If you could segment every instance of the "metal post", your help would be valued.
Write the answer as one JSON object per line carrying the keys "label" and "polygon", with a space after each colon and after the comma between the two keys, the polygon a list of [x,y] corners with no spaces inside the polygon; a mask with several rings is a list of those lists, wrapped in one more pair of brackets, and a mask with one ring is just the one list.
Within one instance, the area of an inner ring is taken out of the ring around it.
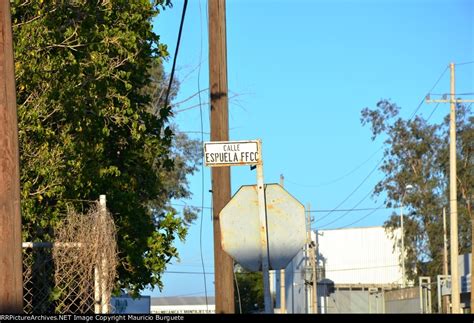
{"label": "metal post", "polygon": [[423,281],[421,276],[419,279],[419,291],[420,309],[420,313],[423,314],[424,312],[424,307],[423,302],[424,304],[423,289]]}
{"label": "metal post", "polygon": [[306,234],[305,257],[305,264],[304,271],[305,273],[304,278],[305,282],[306,306],[306,313],[312,313],[312,305],[313,303],[311,298],[312,294],[309,284],[306,281],[308,270],[310,267],[311,262],[310,257],[311,259],[310,248],[311,241],[310,232],[310,228],[309,211],[311,207],[309,203],[308,202],[306,212],[306,217],[305,221],[306,225]]}
{"label": "metal post", "polygon": [[[228,141],[229,137],[228,110],[227,58],[226,37],[226,11],[225,0],[212,0],[208,2],[209,24],[209,87],[211,107],[211,141]],[[235,313],[234,302],[233,260],[228,254],[223,251],[221,243],[220,222],[219,214],[223,207],[228,203],[231,198],[230,175],[230,167],[212,167],[213,216],[215,284],[216,308],[216,313]]]}
{"label": "metal post", "polygon": [[[281,269],[280,272],[280,313],[282,314],[286,313],[286,296],[285,277],[285,269]],[[284,186],[284,176],[280,174],[280,184],[283,188]]]}
{"label": "metal post", "polygon": [[460,304],[460,291],[459,284],[458,261],[458,236],[457,201],[457,189],[456,180],[457,176],[456,163],[456,117],[455,104],[456,106],[455,97],[455,76],[454,63],[450,63],[451,77],[450,116],[450,222],[451,256],[452,297],[452,313],[461,313]]}
{"label": "metal post", "polygon": [[438,309],[438,313],[443,313],[444,311],[444,307],[442,303],[441,290],[441,276],[439,275],[437,275],[437,295]]}
{"label": "metal post", "polygon": [[94,313],[97,314],[101,314],[101,291],[100,276],[99,267],[96,265],[94,268]]}
{"label": "metal post", "polygon": [[264,289],[264,293],[265,313],[273,313],[273,309],[270,291],[269,274],[269,257],[268,242],[267,219],[266,209],[265,192],[264,180],[263,171],[263,166],[262,149],[261,140],[258,143],[258,150],[260,157],[259,162],[256,167],[257,173],[257,189],[259,209],[260,233],[262,266]]}
{"label": "metal post", "polygon": [[404,238],[404,232],[403,209],[403,197],[402,199],[400,211],[400,217],[401,237],[401,248],[402,268],[402,288],[405,288],[406,286],[405,267],[405,257]]}
{"label": "metal post", "polygon": [[[444,243],[443,250],[443,275],[447,277],[449,275],[448,270],[448,242],[447,237],[446,216],[446,210],[447,209],[443,208],[443,245]],[[443,295],[443,304],[442,308],[444,313],[449,313],[449,295],[445,295],[444,297]],[[437,294],[440,295],[440,293]]]}
{"label": "metal post", "polygon": [[[106,259],[102,253],[100,267],[101,265],[100,275],[100,279],[101,291],[100,295],[101,303],[101,314],[109,314],[110,295],[107,289],[108,273],[107,267],[107,263]],[[106,195],[100,195],[100,220],[101,230],[98,232],[104,232],[103,229],[105,225],[105,219],[107,210],[106,207]]]}
{"label": "metal post", "polygon": [[18,135],[17,115],[15,85],[13,48],[12,31],[10,11],[10,1],[4,0],[0,2],[0,313],[23,313],[23,307],[22,248],[21,233],[20,190]]}

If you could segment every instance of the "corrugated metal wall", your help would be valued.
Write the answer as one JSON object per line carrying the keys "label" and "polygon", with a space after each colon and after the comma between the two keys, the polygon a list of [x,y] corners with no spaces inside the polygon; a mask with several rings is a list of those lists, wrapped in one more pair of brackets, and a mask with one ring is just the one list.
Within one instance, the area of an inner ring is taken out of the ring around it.
{"label": "corrugated metal wall", "polygon": [[305,260],[304,253],[301,251],[296,255],[292,261],[285,270],[286,302],[287,309],[287,313],[306,313],[306,291],[304,281],[304,273]]}
{"label": "corrugated metal wall", "polygon": [[327,313],[383,313],[384,309],[383,297],[382,292],[372,293],[366,290],[365,291],[359,290],[335,290],[327,299],[327,305],[326,309]]}
{"label": "corrugated metal wall", "polygon": [[413,287],[400,290],[386,291],[384,295],[385,301],[385,313],[420,313],[420,302],[419,287]]}

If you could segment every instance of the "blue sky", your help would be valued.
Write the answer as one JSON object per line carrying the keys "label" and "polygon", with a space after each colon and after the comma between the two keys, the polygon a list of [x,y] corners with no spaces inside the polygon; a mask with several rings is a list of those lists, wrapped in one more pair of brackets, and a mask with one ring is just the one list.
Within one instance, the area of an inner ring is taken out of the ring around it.
{"label": "blue sky", "polygon": [[[360,126],[360,110],[366,107],[373,107],[382,98],[390,99],[402,107],[402,116],[409,118],[452,60],[456,63],[474,61],[474,2],[469,0],[319,0],[227,0],[227,26],[230,139],[235,140],[262,139],[265,183],[278,182],[281,173],[285,178],[285,188],[304,204],[310,203],[313,210],[333,209],[350,196],[340,209],[378,207],[383,199],[364,198],[383,176],[377,170],[363,183],[382,156],[381,140],[371,141],[369,128]],[[207,1],[191,0],[188,7],[177,64],[176,76],[182,83],[176,103],[208,87]],[[190,229],[186,242],[177,244],[182,261],[174,261],[163,276],[164,290],[151,292],[152,296],[205,295],[200,255],[200,218]],[[323,212],[314,213],[316,228],[339,228],[360,220],[355,226],[381,225],[394,210],[379,210],[368,216],[368,212],[351,212],[326,227],[343,213],[335,212],[318,221],[327,214]],[[174,54],[183,1],[175,0],[173,8],[163,11],[155,21],[154,28],[169,49],[170,55]],[[176,114],[173,121],[192,138],[200,138],[200,108],[189,108],[200,103],[196,97],[179,106],[174,110],[188,109]],[[202,195],[206,207],[211,205],[209,169],[204,169],[204,191],[201,172],[196,173],[190,180],[193,199],[175,203],[201,206]],[[204,208],[202,234],[203,254],[206,271],[213,273],[213,243],[210,210]],[[456,89],[457,93],[474,92],[474,63],[456,67]],[[242,185],[255,184],[255,171],[251,172],[248,167],[232,167],[232,193]],[[433,93],[449,92],[449,73],[445,72]],[[431,120],[438,121],[448,112],[448,105],[439,105]],[[204,132],[209,133],[208,104],[203,104]],[[428,116],[435,105],[423,103],[418,113]],[[207,275],[207,295],[214,295],[213,275]],[[208,93],[203,91],[202,102],[208,103]],[[170,72],[172,59],[164,64]]]}

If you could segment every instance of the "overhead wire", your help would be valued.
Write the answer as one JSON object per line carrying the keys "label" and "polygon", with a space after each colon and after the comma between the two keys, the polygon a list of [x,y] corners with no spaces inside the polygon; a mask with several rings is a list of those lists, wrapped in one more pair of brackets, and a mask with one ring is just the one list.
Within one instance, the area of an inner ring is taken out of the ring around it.
{"label": "overhead wire", "polygon": [[[375,171],[378,167],[383,161],[385,157],[382,157],[376,165],[362,181],[342,202],[338,204],[338,206],[319,219],[314,222],[320,221],[326,218],[335,211],[351,197],[356,193],[359,189],[368,179]],[[447,65],[437,80],[428,92],[429,94],[436,87],[443,77],[448,69]],[[425,101],[427,95],[425,95],[414,111],[409,119],[410,122],[415,116]],[[357,203],[355,207],[357,206],[371,194],[373,190],[370,190],[368,194],[361,200]],[[349,213],[345,213],[344,215],[339,217],[333,221],[324,226],[327,226],[333,223],[347,215]],[[372,211],[375,212],[376,210]]]}
{"label": "overhead wire", "polygon": [[[391,265],[381,265],[377,266],[359,267],[340,268],[336,269],[327,269],[324,271],[329,272],[339,272],[343,271],[364,270],[369,270],[382,268],[399,267],[399,264],[395,264]],[[166,271],[163,273],[168,274],[185,274],[196,275],[200,275],[203,273],[196,271]],[[303,270],[294,270],[296,271],[292,271],[292,273],[305,273],[305,271]],[[253,274],[253,272],[248,272],[244,271],[239,273],[240,274]],[[214,273],[209,271],[208,275],[213,275]]]}
{"label": "overhead wire", "polygon": [[[377,208],[352,208],[350,209],[336,209],[338,210],[330,209],[317,209],[309,210],[310,213],[326,213],[331,211],[336,212],[344,212],[348,211],[355,212],[366,211],[375,209],[379,209]],[[199,209],[201,209],[201,206],[192,205],[186,204],[179,204],[173,203],[169,205],[180,207],[191,207]],[[205,206],[202,208],[207,209],[212,209],[212,207],[207,207]],[[385,208],[388,209],[392,209],[390,208]]]}
{"label": "overhead wire", "polygon": [[165,99],[165,108],[169,107],[168,106],[170,93],[171,91],[173,81],[176,65],[177,58],[181,41],[182,32],[185,18],[188,1],[189,0],[184,0],[184,3],[182,13],[179,30],[178,35],[177,43],[174,57],[171,71],[169,83]]}
{"label": "overhead wire", "polygon": [[472,64],[474,63],[474,61],[466,61],[468,62],[456,63],[453,65],[459,66],[463,65]]}
{"label": "overhead wire", "polygon": [[[209,310],[208,296],[207,291],[207,285],[205,265],[204,261],[203,252],[202,233],[203,229],[204,209],[205,174],[204,173],[204,153],[205,152],[201,151],[201,208],[200,231],[199,241],[200,247],[200,256],[202,268],[205,295],[206,305],[206,309]],[[200,83],[200,79],[202,56],[202,33],[203,35],[202,26],[202,19],[201,0],[198,3],[199,8],[200,28],[200,49],[199,64],[197,80],[200,117],[201,144],[202,147],[204,143],[204,132],[203,117],[201,95]]]}
{"label": "overhead wire", "polygon": [[338,228],[339,229],[347,228],[348,227],[358,223],[365,219],[376,212],[376,211],[384,208],[385,207],[381,206],[377,208],[374,208],[374,210],[368,213],[362,217],[351,223]]}
{"label": "overhead wire", "polygon": [[[343,218],[350,213],[351,210],[350,209],[343,214],[336,218],[330,222],[323,225],[320,225],[319,228],[323,228],[328,226],[338,221]],[[360,200],[359,201],[354,207],[355,208],[359,205],[365,200],[372,194],[372,191],[369,191],[368,194],[367,194]]]}
{"label": "overhead wire", "polygon": [[318,219],[314,222],[318,222],[326,218],[331,214],[337,210],[341,206],[356,192],[358,191],[358,190],[370,177],[378,168],[378,167],[383,160],[383,158],[382,158],[369,173],[355,189],[343,200],[333,209],[331,210],[324,216],[319,219]]}
{"label": "overhead wire", "polygon": [[371,160],[383,147],[380,147],[378,150],[373,153],[370,157],[350,171],[342,176],[332,180],[318,184],[313,185],[301,184],[293,182],[287,179],[286,180],[288,183],[304,187],[313,187],[315,188],[324,186],[336,183],[347,177],[355,172]]}

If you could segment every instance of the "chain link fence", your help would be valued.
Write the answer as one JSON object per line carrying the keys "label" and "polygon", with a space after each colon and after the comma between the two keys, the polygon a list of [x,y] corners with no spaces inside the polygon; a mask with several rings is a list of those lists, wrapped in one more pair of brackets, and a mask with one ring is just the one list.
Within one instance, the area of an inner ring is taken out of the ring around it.
{"label": "chain link fence", "polygon": [[101,203],[93,206],[86,215],[70,212],[56,231],[56,238],[58,242],[29,242],[23,243],[23,250],[24,314],[75,313],[85,314],[102,313],[109,313],[110,299],[115,280],[117,260],[116,232],[112,218],[105,208],[105,199],[101,197]]}

